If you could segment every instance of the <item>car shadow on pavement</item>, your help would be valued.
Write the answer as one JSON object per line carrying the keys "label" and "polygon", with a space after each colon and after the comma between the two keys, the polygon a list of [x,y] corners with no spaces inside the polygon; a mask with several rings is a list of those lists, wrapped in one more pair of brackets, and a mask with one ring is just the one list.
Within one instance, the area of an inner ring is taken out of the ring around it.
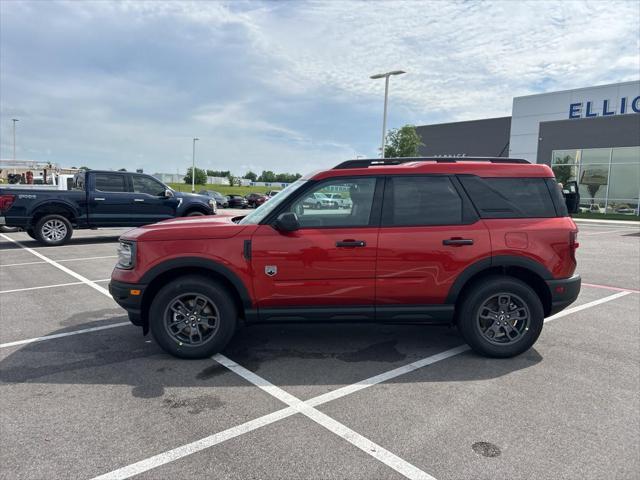
{"label": "car shadow on pavement", "polygon": [[[236,362],[281,387],[294,386],[329,386],[350,384],[450,349],[464,343],[455,328],[414,325],[319,324],[315,325],[288,324],[284,325],[262,325],[243,328],[239,331],[223,353]],[[54,339],[8,348],[0,362],[0,383],[7,385],[23,383],[131,385],[131,395],[142,398],[159,397],[165,394],[165,388],[245,386],[246,381],[211,359],[189,360],[175,358],[165,353],[156,345],[151,336],[142,337],[140,329],[128,325],[105,330]],[[425,381],[434,382],[471,381],[497,378],[538,364],[543,359],[534,348],[517,357],[509,359],[488,359],[469,352],[458,354],[468,364],[463,368],[439,369]],[[77,325],[50,333],[57,334],[126,321],[127,316]],[[404,375],[391,379],[388,383],[416,382],[415,377]]]}

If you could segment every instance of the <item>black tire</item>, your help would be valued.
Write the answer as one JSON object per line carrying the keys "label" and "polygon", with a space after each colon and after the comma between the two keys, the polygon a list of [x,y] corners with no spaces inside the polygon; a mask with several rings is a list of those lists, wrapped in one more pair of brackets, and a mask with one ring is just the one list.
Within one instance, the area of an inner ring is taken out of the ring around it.
{"label": "black tire", "polygon": [[544,310],[540,299],[534,290],[525,283],[515,278],[507,276],[492,276],[484,278],[472,286],[465,294],[458,306],[457,319],[458,328],[465,340],[475,352],[484,356],[502,358],[512,357],[527,351],[536,341],[541,333],[544,322]]}
{"label": "black tire", "polygon": [[37,240],[37,238],[33,229],[30,228],[26,230],[26,232],[32,239]]}
{"label": "black tire", "polygon": [[36,224],[34,231],[35,239],[46,246],[58,246],[67,243],[71,237],[73,232],[73,228],[69,220],[64,216],[56,214],[50,214],[42,217]]}
{"label": "black tire", "polygon": [[199,211],[194,211],[190,212],[186,215],[187,217],[200,216],[204,216],[205,214]]}
{"label": "black tire", "polygon": [[[152,335],[161,348],[173,356],[190,359],[207,358],[221,351],[231,339],[236,329],[237,321],[237,309],[227,289],[213,280],[206,277],[194,275],[180,277],[166,285],[158,292],[152,302],[149,314],[149,324]],[[193,297],[205,299],[209,302],[203,312],[216,318],[213,325],[204,320],[192,319],[193,312],[182,315],[170,307],[177,305],[177,298],[188,308],[194,308],[194,304],[190,303],[188,299]],[[198,337],[192,337],[191,333],[197,330],[203,343],[198,344],[189,344]],[[189,321],[194,321],[195,329],[188,325]],[[180,323],[172,329],[169,325],[176,322]]]}

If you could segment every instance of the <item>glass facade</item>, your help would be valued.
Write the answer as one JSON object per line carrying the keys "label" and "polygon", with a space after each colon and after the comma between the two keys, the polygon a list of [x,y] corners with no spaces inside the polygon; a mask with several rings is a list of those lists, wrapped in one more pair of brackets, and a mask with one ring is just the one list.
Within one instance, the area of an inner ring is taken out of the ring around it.
{"label": "glass facade", "polygon": [[552,155],[551,166],[558,181],[564,184],[570,181],[576,181],[579,187],[580,199],[580,211],[609,214],[640,215],[639,209],[640,197],[640,146],[628,147],[561,150],[553,150]]}

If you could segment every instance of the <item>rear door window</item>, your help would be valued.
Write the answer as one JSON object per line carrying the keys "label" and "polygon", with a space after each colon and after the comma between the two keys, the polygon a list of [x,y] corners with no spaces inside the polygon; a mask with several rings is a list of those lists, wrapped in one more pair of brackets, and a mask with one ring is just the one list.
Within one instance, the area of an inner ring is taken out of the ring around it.
{"label": "rear door window", "polygon": [[449,177],[443,176],[408,176],[404,177],[391,177],[385,190],[382,226],[418,226],[441,225],[457,225],[463,223],[463,202]]}
{"label": "rear door window", "polygon": [[546,218],[558,216],[545,178],[483,178],[476,176],[468,176],[460,175],[459,179],[478,211],[482,218]]}
{"label": "rear door window", "polygon": [[128,190],[125,176],[121,174],[101,173],[95,173],[95,189],[102,192],[128,192]]}

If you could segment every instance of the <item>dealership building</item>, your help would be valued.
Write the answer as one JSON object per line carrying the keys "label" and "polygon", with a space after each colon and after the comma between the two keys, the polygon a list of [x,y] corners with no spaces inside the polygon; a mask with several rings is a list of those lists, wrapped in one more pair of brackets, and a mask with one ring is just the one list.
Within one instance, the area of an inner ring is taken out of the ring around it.
{"label": "dealership building", "polygon": [[531,162],[550,165],[559,182],[577,181],[581,198],[580,205],[581,211],[638,215],[640,191],[640,81],[620,83],[519,97],[513,99],[512,116],[442,124],[419,126],[417,130],[424,144],[419,154],[426,156],[493,156],[523,158]]}

